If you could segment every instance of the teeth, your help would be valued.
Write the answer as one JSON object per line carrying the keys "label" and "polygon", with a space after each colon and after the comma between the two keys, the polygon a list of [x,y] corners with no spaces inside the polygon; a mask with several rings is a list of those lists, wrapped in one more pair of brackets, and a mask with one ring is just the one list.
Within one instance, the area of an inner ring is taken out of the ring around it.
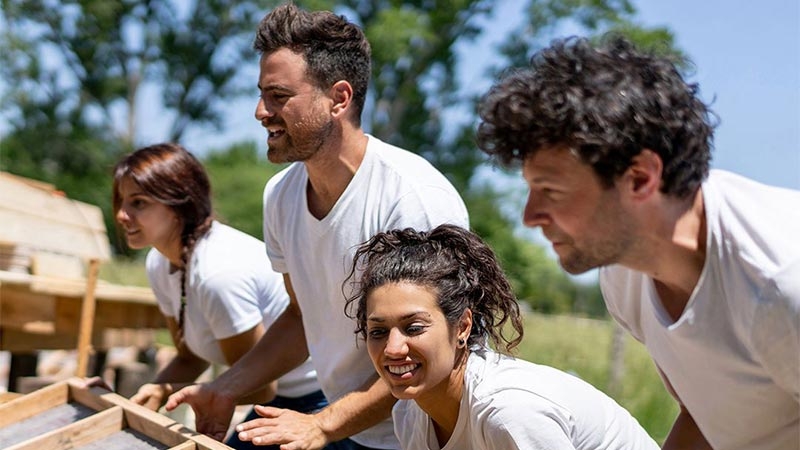
{"label": "teeth", "polygon": [[388,370],[393,374],[397,375],[401,375],[405,373],[409,372],[416,368],[416,364],[405,364],[407,365],[397,366],[388,366]]}

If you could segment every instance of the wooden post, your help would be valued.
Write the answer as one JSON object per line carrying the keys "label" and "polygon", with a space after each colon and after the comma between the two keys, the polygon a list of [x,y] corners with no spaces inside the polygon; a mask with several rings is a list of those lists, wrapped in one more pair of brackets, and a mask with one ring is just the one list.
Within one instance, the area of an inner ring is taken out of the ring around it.
{"label": "wooden post", "polygon": [[86,289],[82,304],[77,348],[78,354],[78,360],[76,372],[76,376],[81,377],[86,377],[89,357],[90,355],[96,302],[95,293],[99,268],[99,259],[89,259]]}

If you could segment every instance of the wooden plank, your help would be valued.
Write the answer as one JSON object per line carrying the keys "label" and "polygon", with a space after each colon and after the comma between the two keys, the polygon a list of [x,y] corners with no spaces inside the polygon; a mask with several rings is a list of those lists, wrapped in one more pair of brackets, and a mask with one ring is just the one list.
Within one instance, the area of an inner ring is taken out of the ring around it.
{"label": "wooden plank", "polygon": [[82,379],[75,377],[66,381],[69,387],[70,396],[77,401],[94,409],[123,408],[124,428],[128,428],[164,444],[168,447],[176,446],[186,441],[187,437],[178,432],[172,431],[168,428],[177,423],[172,419],[134,403],[122,396],[101,387],[86,388]]}
{"label": "wooden plank", "polygon": [[[0,270],[0,286],[19,286],[22,290],[40,294],[79,298],[85,295],[86,284],[84,279],[72,279],[47,276],[40,276],[29,274],[5,271]],[[149,287],[117,285],[99,280],[97,286],[96,294],[97,298],[112,302],[156,304],[155,296]]]}
{"label": "wooden plank", "polygon": [[25,441],[8,448],[8,450],[66,450],[75,448],[112,434],[123,428],[123,409],[118,406],[108,409],[97,413],[73,423]]}
{"label": "wooden plank", "polygon": [[[228,446],[187,428],[172,419],[138,405],[119,395],[102,388],[86,388],[83,379],[75,377],[0,405],[0,419],[9,422],[7,426],[0,423],[0,448],[11,450],[140,450],[231,450]],[[7,405],[27,412],[16,415],[7,414]],[[38,412],[28,407],[39,404]]]}
{"label": "wooden plank", "polygon": [[[77,337],[77,333],[33,333],[6,327],[2,329],[2,341],[0,341],[0,350],[8,351],[14,353],[22,353],[45,349],[54,350],[74,350],[74,344]],[[103,347],[102,335],[96,335],[93,342],[97,349]]]}
{"label": "wooden plank", "polygon": [[34,392],[0,405],[0,427],[29,418],[55,406],[67,403],[69,396],[69,390],[66,384],[60,383],[40,389]]}
{"label": "wooden plank", "polygon": [[75,279],[80,279],[84,277],[84,261],[79,257],[72,255],[55,254],[43,251],[36,251],[30,258],[30,273],[40,276],[45,276]]}
{"label": "wooden plank", "polygon": [[24,395],[19,393],[13,392],[0,392],[0,404],[6,403],[10,401],[20,397]]}
{"label": "wooden plank", "polygon": [[102,396],[110,391],[101,387],[85,387],[85,380],[80,378],[73,377],[68,379],[63,382],[68,386],[69,398],[93,409],[99,411],[111,408],[117,406],[122,406],[109,401]]}
{"label": "wooden plank", "polygon": [[178,445],[170,442],[171,436],[181,436],[181,439],[190,439],[196,443],[198,449],[205,450],[230,450],[228,446],[205,435],[201,434],[166,416],[154,412],[125,398],[114,393],[102,394],[103,399],[120,406],[124,406],[126,422],[131,428],[153,437],[160,441],[173,445]]}
{"label": "wooden plank", "polygon": [[106,261],[110,259],[110,246],[101,211],[99,207],[67,198],[59,191],[43,189],[26,182],[20,182],[19,177],[15,178],[3,176],[0,180],[0,223],[7,224],[0,229],[0,241],[29,245],[36,249],[71,255],[76,255],[86,259],[94,258]]}
{"label": "wooden plank", "polygon": [[196,443],[199,450],[223,450],[230,449],[232,448],[205,435],[200,434],[196,432],[190,438]]}
{"label": "wooden plank", "polygon": [[24,324],[40,321],[45,322],[52,322],[56,319],[55,304],[55,297],[51,295],[35,293],[31,292],[23,286],[6,284],[4,283],[0,285],[0,325],[13,327],[19,329],[23,329]]}
{"label": "wooden plank", "polygon": [[76,376],[81,377],[86,377],[89,358],[91,351],[91,340],[94,322],[96,306],[95,291],[99,266],[99,260],[93,259],[89,261],[87,285],[85,295],[82,302],[80,326],[77,345],[78,359],[76,371]]}
{"label": "wooden plank", "polygon": [[197,446],[195,442],[190,440],[189,440],[175,446],[169,448],[168,450],[197,450]]}

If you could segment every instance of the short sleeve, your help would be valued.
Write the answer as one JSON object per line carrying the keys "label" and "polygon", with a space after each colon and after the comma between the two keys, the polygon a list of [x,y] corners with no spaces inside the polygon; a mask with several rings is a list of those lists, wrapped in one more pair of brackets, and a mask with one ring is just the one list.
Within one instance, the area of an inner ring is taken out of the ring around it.
{"label": "short sleeve", "polygon": [[422,185],[407,193],[397,200],[385,229],[401,229],[409,227],[419,230],[429,230],[441,224],[447,223],[469,229],[468,214],[463,202],[457,194],[436,185]]}
{"label": "short sleeve", "polygon": [[202,299],[200,304],[203,314],[207,321],[217,340],[228,338],[249,330],[262,322],[262,314],[258,297],[258,290],[255,282],[244,277],[237,273],[221,272],[204,280],[199,292]]}
{"label": "short sleeve", "polygon": [[753,345],[756,353],[763,366],[778,386],[788,391],[800,403],[800,260],[786,267],[773,277],[771,282],[763,291],[754,316],[752,332]]}

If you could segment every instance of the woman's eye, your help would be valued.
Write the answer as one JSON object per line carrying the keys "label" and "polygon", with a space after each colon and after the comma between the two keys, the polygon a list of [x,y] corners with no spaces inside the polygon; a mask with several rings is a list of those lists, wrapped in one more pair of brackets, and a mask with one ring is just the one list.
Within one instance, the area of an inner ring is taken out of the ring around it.
{"label": "woman's eye", "polygon": [[377,339],[382,338],[385,334],[385,330],[381,329],[371,329],[367,331],[368,338],[373,339]]}
{"label": "woman's eye", "polygon": [[425,327],[422,325],[409,325],[406,329],[406,333],[409,335],[415,335],[420,333],[424,331]]}

